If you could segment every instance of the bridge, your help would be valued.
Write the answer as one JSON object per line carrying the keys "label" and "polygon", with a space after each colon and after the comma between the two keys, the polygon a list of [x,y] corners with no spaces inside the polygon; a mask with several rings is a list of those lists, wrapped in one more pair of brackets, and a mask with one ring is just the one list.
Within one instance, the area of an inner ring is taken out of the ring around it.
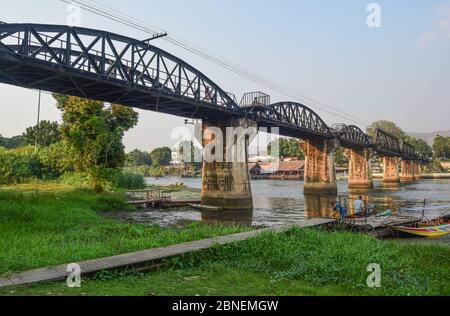
{"label": "bridge", "polygon": [[[85,98],[189,118],[202,120],[204,130],[209,126],[220,127],[224,133],[227,126],[247,126],[255,124],[259,127],[278,127],[281,135],[300,139],[300,145],[305,155],[305,193],[337,194],[334,166],[334,153],[339,146],[343,147],[350,162],[349,187],[373,187],[372,173],[370,169],[370,160],[375,154],[384,160],[384,183],[412,182],[420,179],[420,166],[428,160],[416,153],[411,145],[402,142],[394,136],[382,130],[378,130],[376,137],[372,139],[356,126],[342,126],[338,129],[330,128],[310,107],[294,102],[281,102],[272,104],[268,95],[260,92],[246,93],[239,105],[233,94],[226,92],[204,74],[179,58],[150,44],[151,39],[139,40],[105,31],[77,27],[37,24],[4,24],[0,25],[0,82],[7,84]],[[228,209],[251,208],[253,204],[247,163],[232,163],[204,162],[202,200],[204,204]],[[203,139],[203,145],[210,143],[212,139]],[[402,176],[399,175],[399,161],[401,161]]]}

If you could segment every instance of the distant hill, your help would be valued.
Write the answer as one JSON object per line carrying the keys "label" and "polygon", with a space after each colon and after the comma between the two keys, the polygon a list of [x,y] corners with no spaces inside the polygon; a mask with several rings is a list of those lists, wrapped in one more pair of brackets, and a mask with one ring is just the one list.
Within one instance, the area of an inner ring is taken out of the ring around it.
{"label": "distant hill", "polygon": [[431,146],[433,145],[435,137],[438,135],[446,137],[450,137],[450,130],[446,130],[446,131],[433,132],[429,133],[405,133],[409,136],[424,140],[425,141]]}

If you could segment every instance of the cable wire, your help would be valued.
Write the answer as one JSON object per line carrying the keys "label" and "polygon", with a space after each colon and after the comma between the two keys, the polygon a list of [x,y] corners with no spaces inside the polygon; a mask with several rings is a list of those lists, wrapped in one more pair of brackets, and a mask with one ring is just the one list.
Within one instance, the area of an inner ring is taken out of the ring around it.
{"label": "cable wire", "polygon": [[[297,92],[284,85],[265,78],[260,74],[255,72],[247,67],[238,64],[230,60],[220,56],[206,49],[200,47],[175,35],[169,34],[169,36],[162,38],[165,40],[192,53],[247,79],[263,86],[271,90],[304,103],[308,103],[327,113],[355,123],[368,123],[368,122],[355,116],[322,104],[311,98]],[[93,4],[89,4],[82,0],[58,0],[67,4],[76,4],[87,11],[149,34],[154,35],[165,30],[151,25],[141,20],[135,18],[125,13],[112,8],[94,0],[92,0]],[[135,21],[142,23],[140,24],[136,23]]]}

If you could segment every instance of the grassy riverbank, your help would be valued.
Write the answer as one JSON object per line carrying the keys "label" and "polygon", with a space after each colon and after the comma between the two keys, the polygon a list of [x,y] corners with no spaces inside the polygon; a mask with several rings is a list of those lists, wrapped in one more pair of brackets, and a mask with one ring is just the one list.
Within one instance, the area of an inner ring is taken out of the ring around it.
{"label": "grassy riverbank", "polygon": [[76,188],[66,185],[48,183],[46,184],[30,184],[0,188],[0,275],[42,267],[73,262],[139,250],[163,246],[242,231],[246,229],[242,227],[214,227],[203,225],[192,225],[182,230],[121,223],[103,216],[104,212],[130,210],[122,194],[96,194],[88,189]]}
{"label": "grassy riverbank", "polygon": [[[286,233],[280,234],[269,233],[250,240],[168,260],[164,268],[143,273],[132,271],[102,272],[93,277],[84,279],[80,289],[70,289],[66,287],[65,282],[1,289],[0,294],[7,295],[252,295],[450,295],[449,281],[450,275],[450,247],[443,245],[408,245],[382,241],[366,236],[343,232],[330,232],[307,229],[294,229]],[[367,266],[371,263],[378,263],[381,267],[381,288],[372,289],[366,286]]]}
{"label": "grassy riverbank", "polygon": [[[106,271],[84,279],[80,289],[70,289],[62,282],[5,288],[0,289],[0,295],[345,295],[450,295],[450,249],[448,245],[404,243],[393,241],[381,241],[367,236],[344,232],[332,232],[308,229],[293,229],[289,232],[278,234],[268,233],[249,240],[230,245],[166,260],[159,269],[142,272],[132,270]],[[4,188],[0,190],[0,275],[46,266],[72,262],[172,244],[242,231],[243,227],[213,227],[195,224],[181,230],[120,223],[102,216],[103,212],[127,209],[123,196],[107,194],[97,195],[89,190],[51,184]],[[366,286],[367,265],[374,262],[381,266],[381,288],[373,289]]]}

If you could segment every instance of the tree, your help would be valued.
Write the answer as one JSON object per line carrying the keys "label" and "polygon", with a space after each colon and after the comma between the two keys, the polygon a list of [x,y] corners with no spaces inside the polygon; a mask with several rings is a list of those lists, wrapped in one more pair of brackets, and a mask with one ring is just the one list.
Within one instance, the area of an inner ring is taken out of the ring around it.
{"label": "tree", "polygon": [[25,143],[23,136],[20,135],[12,137],[13,138],[8,138],[2,137],[0,134],[0,147],[4,147],[8,149],[14,149],[22,147],[26,144]]}
{"label": "tree", "polygon": [[426,157],[432,157],[433,155],[433,150],[424,140],[415,138],[407,135],[404,137],[404,141],[413,146],[416,151],[420,154]]}
{"label": "tree", "polygon": [[162,147],[164,148],[158,148],[152,151],[150,155],[153,163],[153,166],[166,166],[170,165],[170,162],[172,158],[172,153],[171,149],[167,147]]}
{"label": "tree", "polygon": [[[287,139],[282,138],[272,141],[267,147],[267,152],[271,155],[275,157],[277,156],[286,158],[287,157],[295,157],[299,159],[304,159],[304,153],[300,150],[299,141],[296,139]],[[278,146],[279,151],[277,152],[276,150],[272,151],[272,148],[276,148],[278,144]]]}
{"label": "tree", "polygon": [[344,150],[343,148],[339,148],[335,153],[335,164],[339,166],[344,166],[348,164],[348,160],[345,156],[344,154]]}
{"label": "tree", "polygon": [[6,147],[6,138],[4,138],[0,133],[0,147]]}
{"label": "tree", "polygon": [[36,141],[36,135],[38,135],[37,143],[39,146],[46,147],[61,140],[61,137],[59,129],[59,126],[57,122],[43,121],[39,122],[39,125],[32,127],[27,128],[25,133],[22,135],[24,139],[25,144],[30,145],[35,145]]}
{"label": "tree", "polygon": [[439,135],[435,138],[434,142],[433,147],[435,158],[440,159],[450,159],[450,137],[444,137]]}
{"label": "tree", "polygon": [[399,127],[393,122],[385,120],[381,120],[373,123],[368,127],[367,128],[367,134],[372,137],[376,137],[376,130],[379,128],[384,130],[392,134],[398,138],[403,140],[405,136],[405,134],[401,128]]}
{"label": "tree", "polygon": [[151,166],[152,164],[152,160],[150,154],[150,153],[136,149],[127,154],[127,159],[128,165],[136,167],[143,166]]}
{"label": "tree", "polygon": [[60,129],[62,138],[74,160],[74,167],[76,172],[85,172],[89,174],[96,190],[102,191],[102,182],[110,179],[115,170],[123,166],[126,158],[122,141],[125,132],[137,124],[138,119],[138,115],[134,110],[118,105],[113,105],[107,108],[102,102],[88,100],[76,97],[68,97],[55,95],[58,108],[63,111],[63,121]]}

